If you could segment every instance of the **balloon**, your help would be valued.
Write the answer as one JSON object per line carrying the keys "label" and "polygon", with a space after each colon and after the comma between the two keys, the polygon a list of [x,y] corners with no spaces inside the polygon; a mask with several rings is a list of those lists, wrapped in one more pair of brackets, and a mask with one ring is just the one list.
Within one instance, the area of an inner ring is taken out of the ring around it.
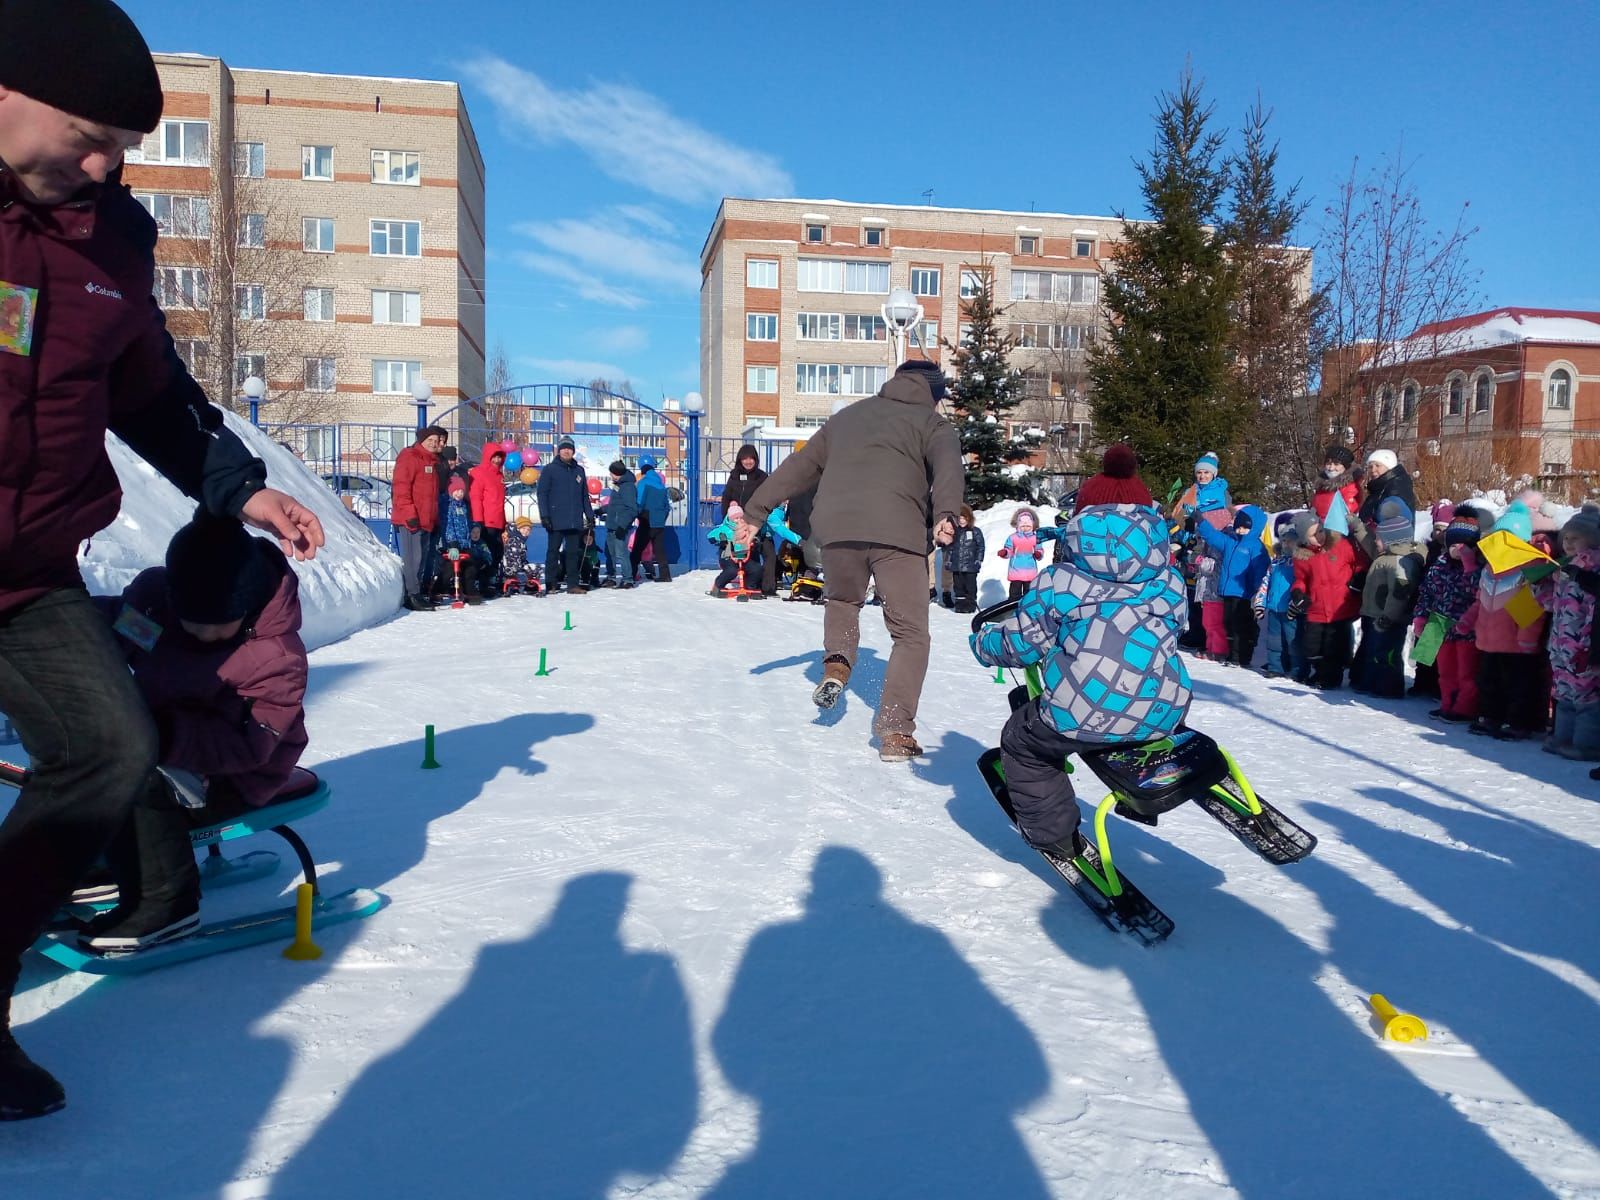
{"label": "balloon", "polygon": [[534,468],[524,465],[521,469],[519,475],[520,481],[524,484],[532,484],[537,483],[538,473]]}
{"label": "balloon", "polygon": [[519,472],[522,468],[523,463],[522,456],[513,449],[507,455],[504,464],[504,470],[511,472]]}
{"label": "balloon", "polygon": [[516,449],[515,439],[507,438],[501,441],[500,446],[508,455]]}
{"label": "balloon", "polygon": [[524,463],[530,465],[537,466],[541,460],[541,456],[539,452],[530,448],[524,454]]}
{"label": "balloon", "polygon": [[599,495],[603,487],[601,479],[590,477],[587,481],[587,486],[589,494],[593,497]]}
{"label": "balloon", "polygon": [[532,483],[537,483],[539,475],[539,470],[530,468],[532,479],[528,481]]}

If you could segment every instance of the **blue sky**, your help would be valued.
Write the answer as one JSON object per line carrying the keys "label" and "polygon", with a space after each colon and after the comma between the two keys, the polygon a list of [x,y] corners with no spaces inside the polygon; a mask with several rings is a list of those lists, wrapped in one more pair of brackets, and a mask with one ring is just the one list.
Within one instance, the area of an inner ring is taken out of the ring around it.
{"label": "blue sky", "polygon": [[1587,0],[1535,4],[1322,2],[1084,5],[926,0],[918,5],[665,3],[425,2],[122,0],[156,50],[213,53],[238,66],[460,79],[488,167],[488,339],[504,343],[520,382],[566,381],[600,373],[630,377],[648,403],[698,386],[697,256],[722,193],[918,203],[931,187],[938,205],[1140,215],[1134,160],[1151,146],[1154,98],[1191,60],[1222,125],[1234,127],[1258,93],[1273,111],[1283,173],[1313,201],[1301,241],[1314,241],[1322,204],[1357,156],[1373,163],[1404,148],[1428,215],[1447,224],[1464,201],[1479,232],[1470,247],[1488,304],[1600,310],[1600,70],[1600,6]]}

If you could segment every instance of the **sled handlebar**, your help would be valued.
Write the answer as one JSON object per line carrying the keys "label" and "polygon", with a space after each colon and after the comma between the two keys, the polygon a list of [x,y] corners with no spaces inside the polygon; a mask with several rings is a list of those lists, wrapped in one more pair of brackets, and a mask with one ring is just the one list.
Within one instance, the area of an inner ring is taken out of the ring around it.
{"label": "sled handlebar", "polygon": [[983,609],[974,614],[971,621],[971,632],[976,633],[980,632],[984,625],[1000,621],[1010,616],[1016,609],[1018,601],[1009,599]]}

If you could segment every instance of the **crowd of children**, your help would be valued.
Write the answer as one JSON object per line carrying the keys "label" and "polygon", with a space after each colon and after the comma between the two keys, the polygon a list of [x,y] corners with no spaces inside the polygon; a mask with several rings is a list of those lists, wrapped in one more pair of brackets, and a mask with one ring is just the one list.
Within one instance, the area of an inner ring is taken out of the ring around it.
{"label": "crowd of children", "polygon": [[[1184,646],[1198,657],[1243,667],[1256,666],[1257,630],[1264,627],[1267,653],[1259,669],[1327,692],[1348,685],[1354,692],[1392,700],[1408,695],[1435,698],[1434,719],[1466,725],[1472,733],[1510,740],[1542,736],[1545,751],[1574,760],[1600,762],[1600,649],[1594,619],[1600,584],[1600,506],[1586,505],[1557,529],[1541,496],[1529,491],[1498,512],[1482,500],[1433,505],[1431,536],[1419,536],[1414,484],[1391,450],[1376,450],[1360,473],[1343,447],[1331,447],[1309,510],[1279,515],[1272,529],[1259,507],[1235,504],[1214,454],[1200,456],[1193,484],[1170,510],[1174,553],[1192,599]],[[1405,680],[1408,656],[1417,669],[1410,688]]]}

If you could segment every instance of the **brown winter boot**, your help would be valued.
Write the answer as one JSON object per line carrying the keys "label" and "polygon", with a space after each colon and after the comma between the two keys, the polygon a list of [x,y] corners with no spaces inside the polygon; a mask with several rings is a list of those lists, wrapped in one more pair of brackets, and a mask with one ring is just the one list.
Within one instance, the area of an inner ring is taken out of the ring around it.
{"label": "brown winter boot", "polygon": [[847,684],[851,674],[851,664],[844,656],[835,654],[827,657],[824,661],[823,680],[813,692],[813,703],[820,709],[832,709]]}
{"label": "brown winter boot", "polygon": [[887,733],[880,738],[879,757],[884,762],[900,762],[923,756],[923,750],[911,734],[901,733]]}

